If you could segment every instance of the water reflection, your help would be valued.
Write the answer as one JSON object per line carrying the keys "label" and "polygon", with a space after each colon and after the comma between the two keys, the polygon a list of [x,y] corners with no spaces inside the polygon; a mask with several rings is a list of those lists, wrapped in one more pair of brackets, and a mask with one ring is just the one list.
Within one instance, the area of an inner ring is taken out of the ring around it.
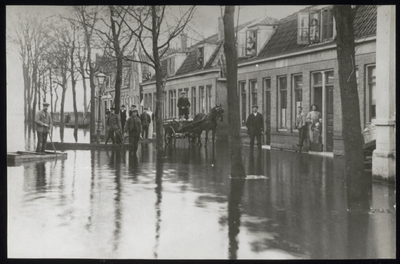
{"label": "water reflection", "polygon": [[256,258],[267,259],[286,258],[336,259],[351,258],[378,258],[395,256],[395,216],[393,208],[396,198],[394,189],[374,184],[370,198],[374,208],[386,208],[384,212],[377,211],[373,214],[348,214],[347,209],[347,197],[346,184],[343,172],[343,160],[272,150],[255,151],[253,156],[244,154],[243,158],[248,174],[263,175],[268,179],[248,180],[230,180],[229,152],[227,145],[217,142],[214,148],[183,147],[179,145],[167,149],[168,157],[157,160],[153,143],[143,144],[135,155],[124,149],[112,151],[68,151],[68,159],[25,164],[20,167],[8,167],[9,197],[9,217],[11,225],[9,235],[10,257],[22,257],[159,258],[217,258],[227,259]]}

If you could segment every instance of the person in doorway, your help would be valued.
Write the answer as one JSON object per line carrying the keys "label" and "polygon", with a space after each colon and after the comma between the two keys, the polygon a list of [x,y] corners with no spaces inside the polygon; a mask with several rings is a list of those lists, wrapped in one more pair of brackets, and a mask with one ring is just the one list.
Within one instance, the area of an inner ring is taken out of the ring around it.
{"label": "person in doorway", "polygon": [[51,116],[48,112],[47,110],[48,110],[49,103],[45,102],[43,102],[43,109],[36,113],[35,119],[37,135],[38,140],[37,145],[36,152],[44,154],[47,142],[47,137],[49,133],[52,129],[52,123]]}
{"label": "person in doorway", "polygon": [[178,100],[177,106],[179,110],[179,118],[182,118],[183,115],[187,121],[188,118],[190,103],[187,97],[186,96],[186,92],[182,91],[180,94],[181,96]]}
{"label": "person in doorway", "polygon": [[299,146],[301,148],[303,147],[303,143],[305,139],[306,133],[307,122],[306,121],[306,117],[302,110],[302,106],[299,106],[298,109],[298,113],[296,119],[296,128],[298,129],[299,133],[299,144],[296,146]]}
{"label": "person in doorway", "polygon": [[151,107],[148,107],[148,109],[147,113],[151,118],[148,131],[148,138],[151,139],[153,138],[153,133],[154,129],[153,128],[154,124],[153,120],[154,122],[154,114],[151,110]]}
{"label": "person in doorway", "polygon": [[118,133],[121,137],[121,124],[119,115],[115,114],[115,108],[111,108],[110,110],[111,110],[109,117],[107,121],[107,125],[113,144],[117,143],[116,142],[115,134],[116,135],[118,136]]}
{"label": "person in doorway", "polygon": [[124,130],[129,136],[129,140],[130,150],[135,153],[137,152],[139,139],[140,139],[140,135],[142,130],[142,126],[141,121],[138,115],[138,111],[134,109],[131,113],[131,114],[126,123]]}
{"label": "person in doorway", "polygon": [[143,139],[147,139],[148,137],[149,124],[151,123],[151,118],[147,112],[147,108],[144,108],[144,110],[142,114],[141,113],[140,118],[142,126],[142,137]]}
{"label": "person in doorway", "polygon": [[252,112],[247,119],[246,124],[247,129],[248,127],[248,133],[250,136],[250,151],[253,151],[254,145],[254,141],[255,137],[257,137],[257,141],[258,149],[261,149],[261,136],[263,132],[263,126],[264,122],[263,117],[261,113],[258,113],[258,107],[257,105],[253,105],[252,110]]}
{"label": "person in doorway", "polygon": [[311,107],[311,111],[307,114],[306,120],[308,124],[309,128],[309,134],[310,142],[313,143],[318,143],[318,138],[315,139],[313,135],[314,135],[313,131],[317,122],[321,122],[322,115],[321,114],[318,110],[317,105],[313,104]]}
{"label": "person in doorway", "polygon": [[122,128],[123,130],[126,122],[127,116],[125,108],[125,105],[122,105],[120,111],[120,113],[121,125]]}

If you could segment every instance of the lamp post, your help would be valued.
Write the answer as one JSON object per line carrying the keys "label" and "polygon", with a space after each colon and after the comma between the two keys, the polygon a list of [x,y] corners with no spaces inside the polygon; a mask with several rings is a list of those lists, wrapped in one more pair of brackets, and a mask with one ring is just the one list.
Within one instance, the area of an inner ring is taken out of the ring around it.
{"label": "lamp post", "polygon": [[103,85],[106,78],[106,75],[103,73],[101,72],[96,76],[98,81],[99,86],[98,101],[98,118],[97,123],[98,121],[97,132],[97,143],[100,143],[101,124],[102,123],[101,116],[101,97]]}

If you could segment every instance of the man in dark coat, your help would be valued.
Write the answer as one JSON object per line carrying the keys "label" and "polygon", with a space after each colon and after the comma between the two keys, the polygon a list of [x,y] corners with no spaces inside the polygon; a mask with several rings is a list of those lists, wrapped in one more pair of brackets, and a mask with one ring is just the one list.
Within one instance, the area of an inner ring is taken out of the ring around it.
{"label": "man in dark coat", "polygon": [[37,135],[38,140],[37,145],[36,152],[44,154],[45,152],[46,145],[47,141],[47,137],[49,133],[52,129],[52,121],[51,116],[47,111],[49,104],[50,103],[44,102],[43,103],[43,109],[40,111],[36,113],[35,119]]}
{"label": "man in dark coat", "polygon": [[121,124],[119,115],[115,114],[115,108],[110,108],[111,112],[108,119],[107,120],[107,125],[113,144],[117,143],[116,142],[115,138],[115,134],[120,137],[119,140],[120,141],[122,142],[122,137],[121,133],[122,129],[121,128]]}
{"label": "man in dark coat", "polygon": [[188,115],[189,111],[190,103],[187,97],[185,97],[186,93],[185,92],[181,92],[181,96],[178,100],[177,106],[179,110],[179,117],[180,119],[183,115],[187,121],[188,118]]}
{"label": "man in dark coat", "polygon": [[140,134],[142,130],[142,126],[140,118],[138,116],[138,111],[136,110],[132,110],[131,114],[127,121],[124,129],[125,133],[129,133],[129,141],[131,152],[132,150],[135,154],[137,152],[139,139],[140,138]]}
{"label": "man in dark coat", "polygon": [[125,105],[122,105],[120,110],[120,114],[121,126],[123,130],[126,122],[127,116],[127,114],[125,109]]}
{"label": "man in dark coat", "polygon": [[133,111],[133,110],[137,110],[137,106],[135,105],[131,105],[130,109],[129,110],[129,116],[131,116]]}
{"label": "man in dark coat", "polygon": [[261,149],[261,136],[263,132],[263,127],[264,123],[262,114],[261,114],[257,112],[258,108],[258,106],[257,105],[253,105],[252,109],[253,113],[251,113],[247,119],[246,124],[247,129],[248,127],[248,133],[250,136],[250,150],[252,151],[254,147],[254,140],[256,136],[257,138],[257,144],[259,149]]}
{"label": "man in dark coat", "polygon": [[147,114],[147,108],[144,108],[144,112],[141,114],[140,118],[142,126],[142,137],[143,139],[148,138],[148,133],[149,125],[151,122],[151,118],[149,114]]}

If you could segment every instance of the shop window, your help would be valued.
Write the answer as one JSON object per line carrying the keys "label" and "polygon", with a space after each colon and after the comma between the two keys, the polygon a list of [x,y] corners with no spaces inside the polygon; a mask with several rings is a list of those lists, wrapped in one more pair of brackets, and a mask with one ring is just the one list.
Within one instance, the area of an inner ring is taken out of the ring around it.
{"label": "shop window", "polygon": [[295,75],[292,77],[293,97],[293,112],[292,116],[294,117],[292,121],[293,123],[293,127],[295,127],[295,124],[299,106],[303,106],[303,98],[302,93],[303,83],[303,79],[302,75]]}
{"label": "shop window", "polygon": [[286,76],[284,77],[278,77],[278,92],[279,90],[278,97],[278,118],[279,126],[277,126],[281,129],[286,129],[287,127],[286,123],[287,121],[287,78]]}

